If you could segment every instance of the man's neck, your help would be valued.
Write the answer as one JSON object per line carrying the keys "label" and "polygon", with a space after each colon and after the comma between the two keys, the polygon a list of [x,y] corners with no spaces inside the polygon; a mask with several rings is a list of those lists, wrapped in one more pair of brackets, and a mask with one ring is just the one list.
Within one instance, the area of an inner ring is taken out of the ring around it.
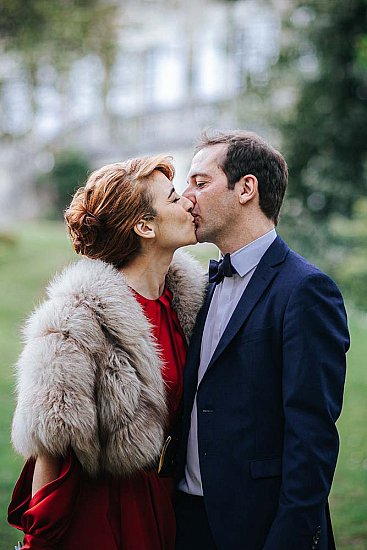
{"label": "man's neck", "polygon": [[236,235],[232,235],[226,239],[221,240],[221,239],[214,243],[219,248],[223,255],[227,253],[232,254],[237,251],[261,237],[273,229],[274,229],[274,223],[268,219],[267,221],[262,223],[257,226],[248,227],[242,231],[240,230],[236,231]]}

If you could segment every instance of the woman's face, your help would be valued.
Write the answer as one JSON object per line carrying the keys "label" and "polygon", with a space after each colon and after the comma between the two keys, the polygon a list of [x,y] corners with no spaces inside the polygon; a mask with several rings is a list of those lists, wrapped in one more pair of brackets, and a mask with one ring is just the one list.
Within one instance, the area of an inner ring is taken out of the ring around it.
{"label": "woman's face", "polygon": [[193,205],[191,201],[180,195],[175,191],[173,184],[162,172],[157,170],[153,172],[151,180],[149,184],[151,192],[153,196],[153,205],[157,213],[157,217],[154,221],[155,229],[155,242],[163,249],[170,249],[174,250],[182,246],[193,244],[197,242],[195,231],[195,222],[191,212]]}

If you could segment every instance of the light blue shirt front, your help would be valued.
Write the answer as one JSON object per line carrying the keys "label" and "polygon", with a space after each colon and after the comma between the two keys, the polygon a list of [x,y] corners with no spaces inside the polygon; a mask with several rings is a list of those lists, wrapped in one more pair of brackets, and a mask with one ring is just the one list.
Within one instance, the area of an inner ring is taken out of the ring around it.
{"label": "light blue shirt front", "polygon": [[[201,348],[200,362],[198,374],[198,386],[204,376],[212,356],[231,318],[238,303],[263,255],[275,239],[277,235],[274,228],[268,232],[237,251],[231,254],[231,262],[237,273],[230,277],[225,277],[222,282],[216,285],[208,312],[204,327]],[[179,489],[190,494],[202,496],[203,494],[200,471],[197,435],[197,405],[195,396],[191,417],[191,423],[188,442],[185,476],[179,483]]]}

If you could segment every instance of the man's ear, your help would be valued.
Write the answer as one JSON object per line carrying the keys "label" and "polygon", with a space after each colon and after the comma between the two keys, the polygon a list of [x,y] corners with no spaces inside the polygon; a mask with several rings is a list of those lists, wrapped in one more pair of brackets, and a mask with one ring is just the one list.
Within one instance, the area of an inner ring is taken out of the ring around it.
{"label": "man's ear", "polygon": [[258,182],[257,177],[251,174],[247,174],[240,179],[238,183],[240,184],[240,190],[239,201],[241,204],[245,204],[254,198],[258,193]]}
{"label": "man's ear", "polygon": [[156,236],[155,231],[155,227],[154,220],[147,220],[141,219],[134,227],[134,231],[139,237],[147,239],[151,239],[155,237]]}

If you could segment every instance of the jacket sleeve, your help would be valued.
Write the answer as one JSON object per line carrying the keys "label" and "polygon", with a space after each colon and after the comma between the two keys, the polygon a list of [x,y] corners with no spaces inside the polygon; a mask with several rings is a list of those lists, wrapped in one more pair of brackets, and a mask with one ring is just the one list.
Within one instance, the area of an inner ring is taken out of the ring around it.
{"label": "jacket sleeve", "polygon": [[339,441],[335,423],[341,411],[346,364],[345,355],[349,347],[349,337],[343,300],[335,284],[323,273],[308,275],[293,291],[286,308],[283,329],[283,403],[285,422],[283,457],[282,482],[278,511],[265,543],[264,550],[317,548],[318,540],[327,536],[322,531],[325,527],[325,511],[338,455]]}
{"label": "jacket sleeve", "polygon": [[15,449],[26,458],[43,454],[66,456],[68,448],[72,447],[85,468],[91,473],[97,472],[98,467],[99,446],[97,424],[97,415],[94,396],[95,388],[95,366],[92,354],[78,345],[69,333],[58,328],[53,328],[51,322],[47,327],[43,326],[40,317],[45,316],[45,308],[36,312],[30,319],[26,344],[16,366],[17,382],[17,404],[12,427],[12,439]]}

